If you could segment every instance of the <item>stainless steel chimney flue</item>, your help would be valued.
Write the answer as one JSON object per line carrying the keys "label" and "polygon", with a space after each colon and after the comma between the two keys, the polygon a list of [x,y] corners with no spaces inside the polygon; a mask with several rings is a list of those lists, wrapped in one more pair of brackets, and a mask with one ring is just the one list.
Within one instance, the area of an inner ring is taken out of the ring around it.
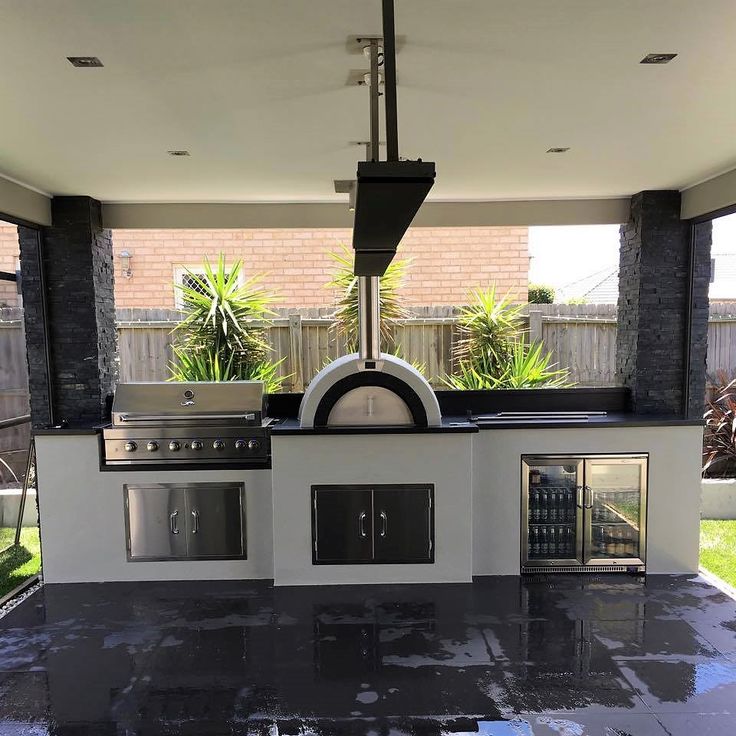
{"label": "stainless steel chimney flue", "polygon": [[372,360],[376,361],[380,359],[380,276],[360,276],[358,280],[359,343],[359,356],[361,360]]}

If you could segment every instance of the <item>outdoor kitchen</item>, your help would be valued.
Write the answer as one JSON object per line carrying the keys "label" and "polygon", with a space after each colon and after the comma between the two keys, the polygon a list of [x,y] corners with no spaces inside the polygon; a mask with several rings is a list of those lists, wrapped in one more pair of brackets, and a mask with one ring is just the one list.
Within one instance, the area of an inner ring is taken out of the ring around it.
{"label": "outdoor kitchen", "polygon": [[[18,484],[0,505],[19,566],[28,563],[21,540],[37,533],[41,568],[0,599],[0,733],[75,736],[206,734],[485,734],[489,736],[682,736],[697,727],[706,736],[734,731],[736,593],[700,567],[705,400],[711,400],[709,305],[713,217],[736,208],[736,172],[712,174],[714,164],[732,159],[729,59],[736,11],[724,1],[623,4],[614,13],[602,3],[374,1],[168,4],[150,0],[119,9],[78,0],[42,8],[11,3],[0,46],[31,36],[54,53],[23,56],[19,74],[45,90],[69,130],[45,152],[50,172],[43,177],[29,119],[14,146],[34,165],[10,167],[0,174],[0,219],[17,227],[18,267],[0,276],[14,287],[13,317],[24,348],[28,409],[0,425],[29,435],[26,462],[4,463]],[[551,301],[532,302],[527,243],[516,228],[603,225],[617,227],[618,303],[577,313],[574,299],[557,311],[554,331],[577,349],[553,353],[541,338],[552,333]],[[400,289],[412,258],[402,245],[426,229],[424,295],[449,278],[468,279],[465,295],[404,309]],[[254,264],[254,232],[293,287],[287,312]],[[523,291],[503,290],[464,251],[489,260],[491,239],[498,238],[497,259]],[[724,100],[722,110],[706,110],[672,93],[708,81],[706,93]],[[581,380],[582,366],[605,362],[613,379]],[[136,307],[115,307],[118,280]],[[331,268],[307,259],[327,243]],[[169,307],[148,305],[165,280]],[[723,41],[710,70],[708,33]],[[711,131],[710,141],[685,144],[694,129]],[[151,160],[151,141],[165,152],[165,168]],[[84,104],[86,124],[61,97]],[[0,320],[0,356],[11,328]]]}

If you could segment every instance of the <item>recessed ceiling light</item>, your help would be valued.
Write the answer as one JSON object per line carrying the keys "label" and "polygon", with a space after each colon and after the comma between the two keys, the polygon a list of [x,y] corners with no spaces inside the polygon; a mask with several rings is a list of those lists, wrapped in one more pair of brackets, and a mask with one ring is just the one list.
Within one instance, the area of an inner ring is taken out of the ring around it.
{"label": "recessed ceiling light", "polygon": [[645,56],[640,62],[642,64],[664,64],[668,63],[678,55],[675,53],[650,53]]}
{"label": "recessed ceiling light", "polygon": [[550,153],[557,154],[568,152],[570,149],[570,147],[552,147],[548,149],[547,149],[546,153]]}
{"label": "recessed ceiling light", "polygon": [[81,56],[77,57],[71,56],[66,58],[73,66],[81,68],[89,68],[102,67],[104,66],[98,57],[90,56]]}
{"label": "recessed ceiling light", "polygon": [[181,157],[190,156],[190,154],[188,150],[171,150],[167,151],[168,155],[176,157]]}

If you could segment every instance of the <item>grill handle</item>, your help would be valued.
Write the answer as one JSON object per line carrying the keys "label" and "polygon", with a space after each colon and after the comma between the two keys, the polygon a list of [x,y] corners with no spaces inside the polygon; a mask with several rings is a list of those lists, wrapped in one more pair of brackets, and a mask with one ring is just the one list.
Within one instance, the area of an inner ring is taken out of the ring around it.
{"label": "grill handle", "polygon": [[123,423],[130,423],[156,421],[177,420],[194,420],[241,419],[249,421],[255,420],[256,416],[255,413],[237,414],[204,414],[182,413],[180,414],[148,415],[139,415],[131,416],[127,414],[119,414],[119,420]]}

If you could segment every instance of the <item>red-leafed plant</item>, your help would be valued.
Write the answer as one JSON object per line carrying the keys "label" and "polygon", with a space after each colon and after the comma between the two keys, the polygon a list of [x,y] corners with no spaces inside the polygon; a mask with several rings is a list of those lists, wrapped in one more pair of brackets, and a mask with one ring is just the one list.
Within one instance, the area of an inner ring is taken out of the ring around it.
{"label": "red-leafed plant", "polygon": [[704,416],[705,424],[703,454],[703,473],[712,476],[736,476],[736,379],[731,379],[725,371],[721,370],[709,381],[710,385]]}

